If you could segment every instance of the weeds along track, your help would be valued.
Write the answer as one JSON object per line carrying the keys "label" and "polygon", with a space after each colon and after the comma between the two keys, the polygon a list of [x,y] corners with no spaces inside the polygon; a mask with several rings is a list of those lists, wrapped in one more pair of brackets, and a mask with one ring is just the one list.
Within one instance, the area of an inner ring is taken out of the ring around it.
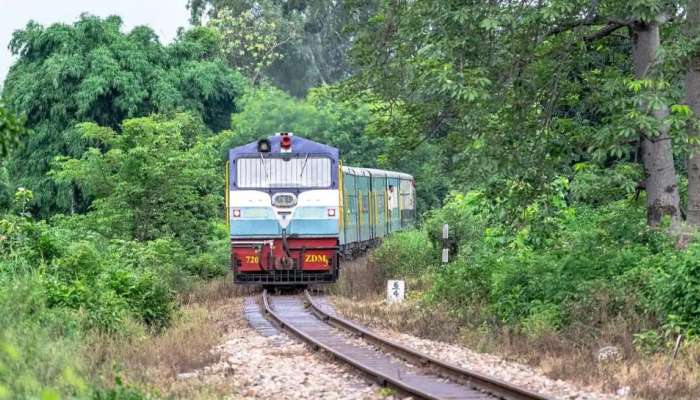
{"label": "weeds along track", "polygon": [[354,323],[337,316],[326,310],[306,291],[303,296],[293,295],[268,295],[267,291],[262,292],[263,310],[274,322],[308,343],[316,350],[321,349],[375,379],[382,385],[387,385],[416,398],[441,400],[454,399],[491,400],[495,399],[516,400],[551,400],[551,398],[519,388],[508,383],[443,362],[392,341],[385,339]]}

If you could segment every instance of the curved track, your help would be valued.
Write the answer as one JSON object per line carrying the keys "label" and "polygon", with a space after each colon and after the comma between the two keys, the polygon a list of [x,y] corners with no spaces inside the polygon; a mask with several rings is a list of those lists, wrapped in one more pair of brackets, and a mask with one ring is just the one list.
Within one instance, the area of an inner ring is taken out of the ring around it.
{"label": "curved track", "polygon": [[[264,310],[275,322],[310,344],[316,349],[322,349],[379,381],[417,398],[440,400],[454,399],[491,400],[496,399],[519,400],[551,400],[548,397],[521,389],[502,381],[473,372],[451,364],[445,363],[394,342],[385,339],[352,322],[339,317],[325,310],[306,291],[305,299],[298,296],[269,296],[265,290],[262,296]],[[340,331],[345,331],[362,340],[345,335]],[[367,343],[376,345],[370,347]]]}

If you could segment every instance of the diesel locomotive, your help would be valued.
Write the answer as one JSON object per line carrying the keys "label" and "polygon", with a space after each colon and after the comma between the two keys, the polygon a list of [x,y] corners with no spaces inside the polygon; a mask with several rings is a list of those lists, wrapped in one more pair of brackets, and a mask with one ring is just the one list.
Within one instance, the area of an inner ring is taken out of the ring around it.
{"label": "diesel locomotive", "polygon": [[235,282],[239,284],[294,285],[334,282],[338,278],[341,259],[351,258],[376,245],[384,236],[414,224],[416,199],[415,182],[412,176],[404,173],[374,169],[343,166],[336,148],[284,132],[248,144],[230,149],[228,157],[226,203],[230,230],[231,264]]}

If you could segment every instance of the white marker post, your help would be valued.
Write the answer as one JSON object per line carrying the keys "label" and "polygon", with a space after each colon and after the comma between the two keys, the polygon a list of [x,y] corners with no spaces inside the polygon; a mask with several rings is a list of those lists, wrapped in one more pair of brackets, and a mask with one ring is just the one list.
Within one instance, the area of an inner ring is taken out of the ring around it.
{"label": "white marker post", "polygon": [[443,230],[442,234],[443,242],[442,256],[441,260],[443,265],[446,265],[449,261],[449,245],[448,240],[449,232],[449,228],[448,224],[444,224],[443,226]]}
{"label": "white marker post", "polygon": [[387,280],[387,303],[390,304],[403,302],[405,295],[405,282],[402,280]]}

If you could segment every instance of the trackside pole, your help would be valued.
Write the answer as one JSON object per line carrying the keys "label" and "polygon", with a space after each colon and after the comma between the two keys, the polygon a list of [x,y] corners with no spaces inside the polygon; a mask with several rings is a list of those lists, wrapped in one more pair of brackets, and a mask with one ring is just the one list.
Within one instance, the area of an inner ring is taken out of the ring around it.
{"label": "trackside pole", "polygon": [[447,264],[449,260],[449,249],[448,240],[449,232],[449,228],[448,224],[444,224],[443,227],[442,237],[443,241],[442,256],[441,261],[443,265]]}

